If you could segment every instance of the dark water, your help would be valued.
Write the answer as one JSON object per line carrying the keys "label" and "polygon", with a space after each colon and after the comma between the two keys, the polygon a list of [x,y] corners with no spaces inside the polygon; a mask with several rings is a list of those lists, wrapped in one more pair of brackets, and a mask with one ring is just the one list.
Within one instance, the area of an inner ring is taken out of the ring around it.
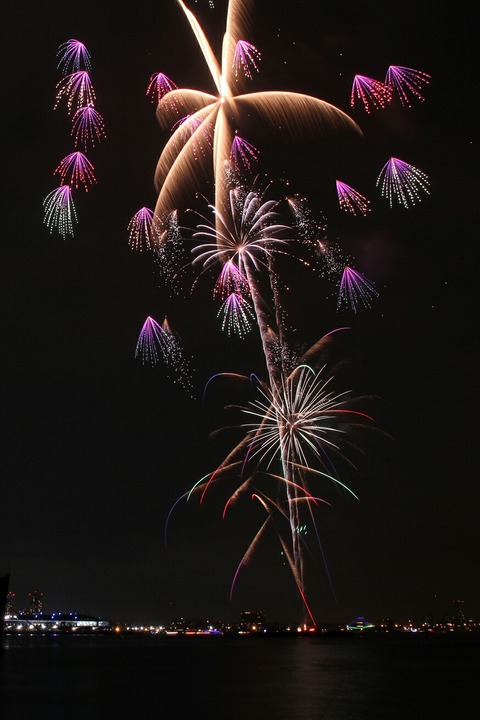
{"label": "dark water", "polygon": [[179,720],[195,719],[224,720],[248,719],[279,720],[449,720],[477,718],[476,689],[480,678],[479,635],[444,635],[355,636],[327,638],[235,637],[68,637],[4,637],[0,664],[1,690],[0,716],[1,720],[96,720],[112,718]]}

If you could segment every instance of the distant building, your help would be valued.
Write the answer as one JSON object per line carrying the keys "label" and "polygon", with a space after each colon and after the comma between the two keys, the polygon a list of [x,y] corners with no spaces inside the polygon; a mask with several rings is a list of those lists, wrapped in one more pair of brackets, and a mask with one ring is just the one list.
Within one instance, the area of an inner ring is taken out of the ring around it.
{"label": "distant building", "polygon": [[464,600],[453,600],[450,609],[448,613],[447,620],[451,622],[454,626],[458,627],[465,626]]}
{"label": "distant building", "polygon": [[11,591],[8,591],[6,598],[5,613],[5,615],[12,615],[15,611],[14,607],[15,603],[15,592]]}
{"label": "distant building", "polygon": [[359,616],[352,622],[346,625],[346,630],[353,632],[362,632],[366,630],[371,630],[375,628],[374,624],[366,620],[363,616]]}
{"label": "distant building", "polygon": [[257,632],[262,630],[265,626],[265,616],[263,612],[253,611],[245,611],[241,613],[241,620],[239,628],[241,632]]}

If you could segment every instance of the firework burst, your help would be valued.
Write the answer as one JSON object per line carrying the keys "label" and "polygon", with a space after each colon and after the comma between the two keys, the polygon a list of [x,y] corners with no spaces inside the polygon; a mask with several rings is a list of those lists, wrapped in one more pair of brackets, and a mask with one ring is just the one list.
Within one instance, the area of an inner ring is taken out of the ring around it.
{"label": "firework burst", "polygon": [[390,91],[390,98],[397,96],[403,106],[411,107],[413,98],[424,102],[424,97],[422,93],[424,85],[427,85],[430,81],[430,75],[422,71],[410,68],[399,66],[390,66],[387,71],[385,82]]}
{"label": "firework burst", "polygon": [[408,209],[422,200],[422,193],[429,194],[429,181],[428,177],[424,172],[413,166],[397,158],[390,158],[383,167],[377,179],[377,186],[380,186],[382,196],[388,200],[390,207],[393,206],[394,200],[400,205]]}
{"label": "firework burst", "polygon": [[365,198],[362,194],[342,181],[336,180],[336,186],[340,208],[344,211],[353,215],[361,215],[366,216],[370,210],[370,201]]}
{"label": "firework burst", "polygon": [[67,236],[74,236],[74,225],[77,221],[77,217],[74,202],[73,204],[72,191],[70,185],[62,185],[47,195],[43,203],[44,211],[44,222],[51,234],[55,231],[59,233],[65,240]]}
{"label": "firework burst", "polygon": [[[178,143],[182,128],[177,128],[164,148],[157,165],[155,183],[159,193],[155,212],[160,217],[179,206],[180,199],[190,191],[194,192],[199,181],[209,170],[215,181],[215,207],[221,207],[225,200],[225,172],[228,167],[233,139],[240,128],[242,118],[248,118],[251,112],[275,128],[286,127],[292,134],[313,133],[321,136],[341,130],[359,133],[359,128],[346,114],[331,104],[311,96],[285,91],[242,93],[241,82],[236,83],[235,70],[240,65],[245,69],[239,58],[243,56],[248,69],[257,50],[245,40],[249,4],[248,0],[229,0],[221,63],[217,59],[197,19],[182,0],[177,0],[193,30],[217,91],[217,96],[191,89],[175,89],[160,100],[156,115],[163,127],[171,126],[171,116],[178,106],[186,109],[193,131],[187,143]],[[205,126],[214,128],[214,145],[199,162],[195,149]],[[237,74],[238,82],[242,78]]]}
{"label": "firework burst", "polygon": [[57,91],[54,109],[57,109],[61,102],[65,101],[67,106],[68,113],[72,114],[78,109],[85,106],[94,106],[96,99],[95,92],[88,71],[82,70],[68,75],[60,80],[57,84]]}
{"label": "firework burst", "polygon": [[347,266],[343,271],[339,287],[337,305],[337,310],[340,310],[343,304],[348,307],[356,313],[361,305],[370,309],[373,298],[379,296],[374,284],[363,275],[354,269]]}
{"label": "firework burst", "polygon": [[160,222],[151,209],[143,206],[130,220],[127,227],[128,235],[128,243],[131,248],[138,251],[151,250],[158,244]]}
{"label": "firework burst", "polygon": [[82,68],[88,71],[91,71],[91,64],[89,52],[83,43],[75,39],[70,39],[59,46],[57,54],[59,57],[57,68],[61,70],[64,75],[68,74],[70,70],[75,71],[80,71]]}
{"label": "firework burst", "polygon": [[66,180],[71,186],[77,189],[82,186],[85,191],[88,192],[89,187],[97,182],[94,173],[94,166],[82,152],[77,151],[63,158],[55,170],[53,174],[59,174],[61,179],[61,184],[64,184]]}

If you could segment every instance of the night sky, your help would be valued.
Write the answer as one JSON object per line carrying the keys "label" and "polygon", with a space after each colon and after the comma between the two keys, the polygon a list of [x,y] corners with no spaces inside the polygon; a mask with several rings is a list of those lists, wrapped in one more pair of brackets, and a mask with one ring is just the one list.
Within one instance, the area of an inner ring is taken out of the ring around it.
{"label": "night sky", "polygon": [[[0,505],[0,564],[9,570],[18,608],[25,607],[29,590],[43,591],[46,610],[77,611],[127,621],[166,622],[181,615],[237,620],[242,609],[262,609],[270,620],[295,620],[303,615],[295,587],[272,536],[240,574],[232,600],[228,596],[236,568],[261,519],[247,501],[222,522],[223,493],[215,489],[204,505],[179,503],[171,518],[165,547],[165,520],[174,502],[221,459],[221,447],[209,439],[210,431],[227,424],[231,389],[227,384],[203,404],[202,387],[213,373],[229,371],[265,373],[256,338],[242,342],[222,336],[208,282],[178,298],[168,295],[150,254],[130,250],[126,225],[140,206],[155,207],[153,173],[167,134],[160,129],[146,90],[151,73],[162,71],[180,86],[215,92],[191,30],[175,0],[65,4],[55,1],[35,4],[26,17],[19,4],[4,11],[2,146],[2,487]],[[360,144],[337,151],[312,137],[297,142],[257,131],[262,169],[289,180],[294,191],[307,195],[315,212],[326,215],[328,238],[344,245],[381,293],[370,311],[337,314],[333,289],[295,270],[291,276],[290,317],[303,341],[311,343],[337,326],[351,326],[337,348],[352,390],[375,396],[375,418],[383,432],[367,438],[359,471],[347,479],[361,500],[338,494],[332,507],[319,515],[319,529],[334,592],[319,558],[313,559],[311,606],[319,622],[346,622],[361,614],[373,620],[443,613],[454,599],[464,599],[466,615],[480,617],[478,442],[475,423],[478,396],[477,303],[478,231],[478,100],[471,3],[453,3],[440,14],[437,2],[320,3],[314,0],[285,3],[257,0],[250,40],[263,54],[254,88],[292,90],[321,97],[351,114],[365,132]],[[72,37],[84,41],[90,53],[97,108],[105,120],[107,138],[89,153],[99,184],[74,196],[79,220],[74,237],[64,240],[43,226],[42,199],[59,184],[52,171],[73,148],[66,108],[54,109],[58,46]],[[422,103],[366,114],[361,107],[349,110],[351,85],[355,73],[383,79],[389,64],[421,69],[433,76]],[[192,359],[198,399],[193,400],[159,368],[145,367],[133,357],[138,334],[147,314],[161,321],[166,314]],[[432,193],[411,209],[389,208],[374,184],[382,165],[395,155],[428,173]],[[372,213],[365,219],[342,216],[330,184],[332,170],[372,199]],[[216,48],[222,38],[225,1],[189,0]]]}

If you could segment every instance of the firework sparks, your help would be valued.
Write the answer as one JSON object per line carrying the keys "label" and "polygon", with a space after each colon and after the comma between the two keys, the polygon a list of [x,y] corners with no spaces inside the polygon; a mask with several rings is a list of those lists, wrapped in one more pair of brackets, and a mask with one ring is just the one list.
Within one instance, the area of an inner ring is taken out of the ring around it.
{"label": "firework sparks", "polygon": [[222,330],[227,332],[229,336],[233,334],[241,338],[245,337],[252,329],[252,322],[255,317],[250,304],[242,293],[232,292],[223,302],[218,314],[222,319]]}
{"label": "firework sparks", "polygon": [[290,228],[279,222],[278,201],[264,198],[266,191],[250,191],[238,186],[229,191],[227,206],[220,208],[208,205],[216,221],[216,224],[200,224],[194,234],[195,239],[205,238],[212,241],[197,245],[193,251],[195,255],[194,264],[201,263],[205,269],[218,262],[222,264],[232,261],[245,278],[247,275],[247,265],[259,269],[264,262],[265,255],[288,243],[281,235]]}
{"label": "firework sparks", "polygon": [[74,225],[77,221],[77,217],[72,195],[72,191],[70,185],[62,185],[47,195],[43,203],[44,211],[44,222],[51,234],[55,231],[59,233],[65,240],[67,236],[74,236]]}
{"label": "firework sparks", "polygon": [[350,106],[355,107],[356,101],[362,102],[364,108],[369,115],[372,109],[381,109],[385,108],[390,98],[390,87],[378,80],[362,75],[355,75],[352,87]]}
{"label": "firework sparks", "polygon": [[426,174],[417,168],[397,158],[390,158],[383,167],[377,179],[377,186],[380,186],[382,196],[388,200],[390,207],[392,207],[395,199],[399,205],[408,209],[422,200],[422,193],[429,194],[429,180]]}
{"label": "firework sparks", "polygon": [[258,63],[261,59],[261,54],[255,46],[243,40],[239,40],[236,45],[233,60],[233,66],[236,79],[241,71],[247,78],[252,79],[252,70],[259,72]]}
{"label": "firework sparks", "polygon": [[86,153],[89,150],[89,146],[94,147],[101,139],[106,137],[104,121],[99,112],[93,106],[85,106],[78,109],[75,113],[73,117],[71,134],[74,138],[74,143],[75,147],[82,146]]}
{"label": "firework sparks", "polygon": [[162,362],[174,383],[179,384],[189,395],[193,397],[192,371],[189,362],[184,354],[180,338],[172,330],[166,316],[161,326],[153,317],[148,316],[140,331],[135,350],[135,357],[141,359],[143,365],[147,364],[153,367]]}
{"label": "firework sparks", "polygon": [[430,75],[422,71],[410,68],[399,66],[390,66],[387,71],[385,83],[389,87],[391,98],[395,95],[398,97],[402,105],[410,107],[411,103],[412,97],[424,102],[424,98],[422,94],[423,86],[430,82]]}
{"label": "firework sparks", "polygon": [[249,295],[248,281],[244,273],[238,267],[234,260],[231,259],[223,264],[221,272],[215,286],[213,294],[214,298],[218,296],[223,300],[232,293],[236,293],[245,297]]}
{"label": "firework sparks", "polygon": [[94,173],[94,168],[92,164],[82,152],[77,151],[63,158],[57,167],[54,171],[54,175],[59,173],[61,180],[61,184],[65,184],[66,179],[69,184],[77,189],[82,186],[87,193],[90,185],[97,183]]}
{"label": "firework sparks", "polygon": [[173,90],[177,89],[177,85],[166,75],[160,72],[151,75],[149,84],[146,91],[146,95],[149,96],[153,104],[158,104],[165,95]]}
{"label": "firework sparks", "polygon": [[127,228],[129,238],[128,243],[131,248],[138,251],[148,250],[152,250],[158,240],[159,224],[159,220],[154,214],[152,210],[146,207],[143,207],[136,212],[129,222]]}
{"label": "firework sparks", "polygon": [[337,310],[340,310],[342,305],[344,304],[356,313],[361,305],[370,308],[373,298],[379,295],[372,282],[353,268],[346,266],[343,271],[339,288],[337,304]]}
{"label": "firework sparks", "polygon": [[93,86],[88,72],[84,70],[72,73],[61,79],[57,84],[57,92],[54,108],[55,110],[64,99],[67,105],[68,114],[74,112],[79,108],[85,106],[95,106],[96,97]]}
{"label": "firework sparks", "polygon": [[229,159],[231,164],[236,172],[239,173],[243,170],[251,170],[253,162],[257,162],[259,153],[258,149],[244,139],[237,135],[235,135],[232,142]]}
{"label": "firework sparks", "polygon": [[143,364],[147,364],[153,366],[157,365],[163,355],[163,350],[165,333],[161,325],[152,317],[148,316],[143,325],[138,338],[135,351],[135,357],[140,358]]}
{"label": "firework sparks", "polygon": [[341,181],[337,180],[336,185],[340,208],[344,211],[351,214],[356,215],[360,214],[366,216],[370,209],[370,202],[361,194],[356,190]]}
{"label": "firework sparks", "polygon": [[66,75],[70,70],[75,71],[79,71],[83,68],[88,71],[91,70],[91,64],[89,52],[83,43],[75,39],[70,39],[59,46],[57,54],[59,57],[57,68],[61,70],[62,74]]}
{"label": "firework sparks", "polygon": [[329,132],[343,130],[359,132],[358,126],[344,113],[332,105],[314,97],[291,92],[279,91],[239,94],[235,93],[235,51],[239,41],[245,42],[246,0],[230,0],[228,10],[221,65],[217,60],[198,21],[182,0],[177,0],[192,28],[217,90],[217,96],[190,89],[179,89],[171,91],[160,102],[157,109],[157,116],[163,127],[170,125],[169,115],[177,103],[195,116],[200,116],[214,128],[214,143],[211,149],[199,163],[195,154],[195,147],[202,130],[202,124],[197,128],[188,141],[180,149],[178,141],[179,127],[167,143],[159,159],[155,175],[155,184],[159,193],[155,213],[161,217],[174,208],[178,208],[180,198],[190,191],[194,192],[200,178],[210,169],[215,180],[215,206],[221,208],[225,199],[224,175],[229,163],[231,148],[234,136],[241,128],[233,126],[233,117],[236,124],[253,112],[263,121],[269,122],[274,128],[285,127],[293,134],[315,131],[323,136]]}

